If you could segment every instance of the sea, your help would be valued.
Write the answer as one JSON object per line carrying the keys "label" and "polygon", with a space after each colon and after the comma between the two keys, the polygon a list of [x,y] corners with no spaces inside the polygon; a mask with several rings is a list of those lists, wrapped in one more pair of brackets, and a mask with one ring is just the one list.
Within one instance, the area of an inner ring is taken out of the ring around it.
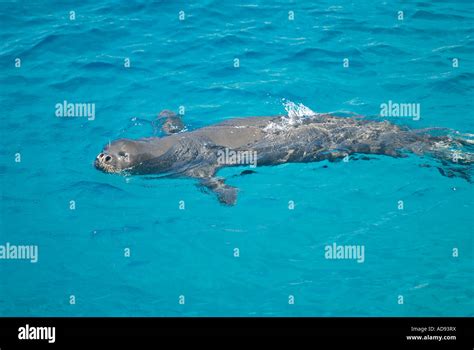
{"label": "sea", "polygon": [[[252,169],[255,173],[240,175],[248,166],[224,168],[217,174],[239,190],[236,206],[221,205],[213,194],[203,192],[194,179],[106,174],[95,169],[92,162],[104,146],[115,139],[157,136],[153,123],[162,109],[180,114],[188,131],[236,117],[291,115],[303,118],[309,113],[328,113],[347,118],[356,116],[473,139],[474,126],[474,3],[470,1],[285,1],[281,0],[123,1],[0,1],[0,175],[0,316],[474,316],[474,184],[460,177],[442,176],[429,156],[410,155],[404,159],[381,156],[353,157],[347,161],[288,164]],[[381,115],[382,104],[414,104],[420,115]],[[69,104],[87,106],[87,113],[67,115],[58,111]]]}

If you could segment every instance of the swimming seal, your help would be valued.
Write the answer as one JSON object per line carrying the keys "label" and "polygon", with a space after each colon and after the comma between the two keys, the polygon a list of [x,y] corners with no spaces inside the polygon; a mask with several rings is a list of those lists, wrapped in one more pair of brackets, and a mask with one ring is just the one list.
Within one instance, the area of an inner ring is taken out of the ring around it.
{"label": "swimming seal", "polygon": [[200,185],[216,194],[220,202],[227,205],[235,205],[237,198],[237,188],[227,185],[224,179],[215,176],[221,167],[241,165],[267,166],[293,162],[313,162],[325,160],[336,161],[355,154],[365,154],[384,155],[392,157],[405,157],[410,153],[430,156],[440,162],[447,170],[440,173],[463,177],[470,182],[469,169],[465,167],[473,162],[472,153],[462,153],[456,158],[453,150],[473,146],[468,140],[446,136],[435,136],[424,130],[412,130],[384,121],[375,121],[357,117],[341,117],[325,114],[317,114],[296,119],[284,116],[236,118],[195,130],[171,134],[167,136],[138,139],[120,139],[107,145],[95,160],[95,168],[110,173],[145,174],[157,174],[195,178],[199,180]]}

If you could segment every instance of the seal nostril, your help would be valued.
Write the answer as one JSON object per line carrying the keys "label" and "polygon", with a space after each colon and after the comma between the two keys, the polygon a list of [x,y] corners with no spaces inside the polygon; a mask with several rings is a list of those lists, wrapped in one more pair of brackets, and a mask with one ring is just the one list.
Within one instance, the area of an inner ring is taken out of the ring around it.
{"label": "seal nostril", "polygon": [[107,162],[111,160],[111,156],[107,156],[105,159],[106,163]]}

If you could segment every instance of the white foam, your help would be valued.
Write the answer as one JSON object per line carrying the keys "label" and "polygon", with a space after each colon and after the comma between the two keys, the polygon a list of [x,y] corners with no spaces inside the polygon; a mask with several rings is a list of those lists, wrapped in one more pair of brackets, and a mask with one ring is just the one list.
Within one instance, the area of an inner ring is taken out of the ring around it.
{"label": "white foam", "polygon": [[291,101],[282,98],[282,103],[284,108],[286,112],[286,116],[282,117],[278,122],[270,122],[264,129],[264,131],[269,132],[273,132],[278,131],[287,130],[292,127],[302,124],[305,118],[319,115],[308,107],[301,103],[297,104]]}
{"label": "white foam", "polygon": [[291,101],[283,100],[283,105],[286,111],[289,118],[295,119],[302,118],[310,116],[313,116],[317,114],[308,107],[302,104],[303,103],[295,104],[295,103]]}

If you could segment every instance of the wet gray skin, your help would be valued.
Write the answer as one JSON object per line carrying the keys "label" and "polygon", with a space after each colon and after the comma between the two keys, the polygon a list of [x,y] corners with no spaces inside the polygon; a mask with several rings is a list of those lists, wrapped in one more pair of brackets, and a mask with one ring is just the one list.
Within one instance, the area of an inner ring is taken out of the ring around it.
{"label": "wet gray skin", "polygon": [[233,119],[192,131],[173,134],[163,137],[146,138],[137,140],[119,139],[106,146],[96,158],[95,165],[97,169],[110,173],[143,174],[162,174],[195,178],[199,180],[200,185],[216,194],[220,202],[227,205],[235,205],[237,198],[237,188],[227,185],[224,179],[216,177],[216,173],[221,167],[240,165],[221,161],[223,152],[233,151],[242,154],[249,151],[256,155],[257,166],[269,166],[292,162],[313,162],[325,160],[334,161],[356,154],[371,154],[395,157],[406,157],[410,152],[421,156],[427,155],[439,161],[443,167],[441,173],[449,177],[458,176],[470,180],[469,174],[472,157],[466,153],[459,159],[453,160],[452,148],[472,147],[467,141],[446,136],[433,136],[425,132],[405,128],[386,122],[373,121],[360,118],[347,118],[328,115],[315,115],[296,120],[293,124],[288,117],[253,117]]}

